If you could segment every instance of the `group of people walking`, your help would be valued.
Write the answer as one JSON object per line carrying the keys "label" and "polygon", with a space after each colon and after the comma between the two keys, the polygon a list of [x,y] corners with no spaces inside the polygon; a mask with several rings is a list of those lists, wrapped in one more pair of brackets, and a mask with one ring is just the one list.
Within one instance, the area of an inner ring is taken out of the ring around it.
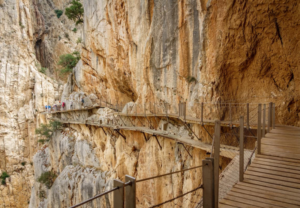
{"label": "group of people walking", "polygon": [[[56,104],[52,105],[54,106],[46,105],[45,108],[46,112],[57,111],[62,110],[66,110],[66,103],[64,102],[60,103],[62,102],[60,100],[58,105]],[[70,104],[70,109],[73,109],[73,101],[71,101]],[[84,105],[84,98],[82,98],[81,100],[82,108]]]}

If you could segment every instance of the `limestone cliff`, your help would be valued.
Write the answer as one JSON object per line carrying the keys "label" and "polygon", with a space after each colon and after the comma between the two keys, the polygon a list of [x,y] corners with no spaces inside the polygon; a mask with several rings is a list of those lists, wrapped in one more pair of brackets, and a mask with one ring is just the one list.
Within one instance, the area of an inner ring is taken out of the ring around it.
{"label": "limestone cliff", "polygon": [[[0,207],[27,207],[29,203],[31,187],[34,181],[32,159],[39,146],[35,131],[39,124],[47,122],[44,116],[40,115],[39,112],[43,111],[46,104],[51,103],[60,98],[63,88],[63,84],[53,79],[57,77],[52,73],[58,56],[65,51],[73,51],[76,46],[76,38],[81,36],[80,29],[78,34],[70,35],[71,43],[64,43],[69,41],[63,36],[64,32],[73,33],[71,30],[72,24],[63,17],[59,21],[54,12],[54,8],[64,8],[67,1],[62,1],[52,2],[48,1],[10,0],[0,0],[0,7],[0,98],[0,176],[5,170],[10,176],[6,181],[6,186],[0,184]],[[48,67],[46,74],[51,75],[51,78],[39,72],[42,67]],[[60,41],[58,39],[58,33],[63,37]],[[65,20],[68,25],[66,29],[64,25]],[[57,39],[53,42],[53,38]]]}
{"label": "limestone cliff", "polygon": [[[124,180],[125,174],[143,178],[199,165],[207,153],[192,147],[188,149],[192,157],[187,154],[183,147],[172,140],[159,137],[160,148],[155,138],[145,138],[142,133],[130,131],[121,131],[126,138],[107,128],[102,129],[87,125],[71,125],[57,132],[49,143],[41,147],[33,159],[34,175],[29,162],[37,149],[37,144],[33,136],[35,127],[47,119],[43,116],[33,114],[35,109],[41,110],[46,103],[53,103],[56,97],[61,94],[62,88],[54,81],[37,72],[35,62],[39,60],[42,66],[50,68],[48,74],[54,76],[57,58],[60,54],[76,50],[81,50],[81,60],[70,75],[60,98],[65,101],[78,101],[84,95],[92,100],[103,99],[109,100],[112,104],[135,102],[143,105],[150,102],[168,106],[170,111],[178,113],[178,101],[187,101],[189,113],[197,117],[201,102],[226,102],[247,103],[276,102],[276,122],[300,126],[299,75],[298,63],[299,3],[295,0],[278,1],[272,0],[261,1],[209,0],[83,0],[84,10],[83,38],[82,45],[74,45],[80,33],[73,34],[74,24],[64,17],[57,19],[53,9],[63,9],[68,1],[26,1],[0,0],[1,62],[1,86],[4,91],[1,101],[2,113],[0,143],[2,148],[0,154],[5,155],[5,168],[19,177],[28,178],[25,189],[11,176],[12,183],[7,186],[1,186],[1,196],[6,208],[15,205],[24,195],[20,190],[27,194],[22,200],[29,200],[29,190],[32,183],[30,207],[67,207],[111,188],[113,179],[118,178]],[[201,183],[201,170],[149,182],[137,189],[138,207],[147,207],[171,198],[194,188]],[[59,175],[50,189],[37,182],[37,178],[44,172],[51,170]],[[201,193],[172,202],[170,206],[194,207],[201,197]],[[109,196],[96,202],[104,207],[110,207],[113,199]],[[199,127],[194,127],[195,132],[200,135],[204,141],[211,142],[210,138]],[[230,159],[222,158],[221,170],[229,163]],[[93,112],[93,116],[102,116],[110,112]],[[23,168],[20,164],[23,156],[28,163]],[[26,87],[31,80],[35,80],[34,88]],[[229,116],[224,113],[220,117]]]}

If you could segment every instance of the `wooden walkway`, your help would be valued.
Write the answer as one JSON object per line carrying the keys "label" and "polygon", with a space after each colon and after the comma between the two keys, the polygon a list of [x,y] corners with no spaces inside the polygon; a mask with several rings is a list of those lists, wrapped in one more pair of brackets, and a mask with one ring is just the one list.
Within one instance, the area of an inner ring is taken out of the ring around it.
{"label": "wooden walkway", "polygon": [[256,157],[245,173],[243,182],[237,183],[228,193],[223,199],[220,199],[219,207],[242,207],[240,208],[249,207],[300,207],[300,128],[287,126],[276,126],[276,129],[271,130],[262,140],[262,154],[256,156]]}
{"label": "wooden walkway", "polygon": [[[211,144],[207,144],[197,140],[195,140],[188,136],[183,136],[181,135],[168,133],[167,131],[151,129],[146,127],[130,126],[125,126],[109,124],[101,124],[98,122],[90,122],[84,123],[75,121],[58,119],[59,118],[51,118],[51,119],[62,123],[88,125],[110,128],[117,130],[121,129],[123,130],[136,131],[146,133],[150,135],[154,135],[163,137],[171,139],[176,141],[177,142],[185,144],[205,151],[211,153],[212,149],[212,145]],[[220,150],[220,156],[221,156],[232,159],[236,157],[239,153],[239,149],[240,148],[231,146],[225,145],[221,145]],[[251,151],[249,150],[245,150],[245,152],[251,153]]]}

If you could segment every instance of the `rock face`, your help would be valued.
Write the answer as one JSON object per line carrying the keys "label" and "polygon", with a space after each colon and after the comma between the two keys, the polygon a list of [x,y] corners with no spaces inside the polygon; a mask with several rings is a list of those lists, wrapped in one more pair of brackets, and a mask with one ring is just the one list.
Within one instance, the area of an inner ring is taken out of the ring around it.
{"label": "rock face", "polygon": [[[44,110],[45,105],[53,102],[61,97],[63,86],[52,78],[56,75],[53,75],[51,79],[38,71],[43,67],[49,68],[47,75],[54,71],[55,62],[61,53],[67,52],[75,50],[77,37],[81,36],[80,28],[76,34],[71,31],[72,24],[63,15],[60,20],[55,16],[54,8],[64,8],[68,1],[59,1],[55,2],[47,1],[33,1],[23,0],[19,1],[11,0],[0,0],[0,6],[0,99],[0,176],[3,172],[7,172],[11,177],[7,179],[6,186],[0,185],[0,207],[27,207],[29,203],[31,187],[34,181],[32,159],[38,148],[39,148],[38,139],[35,134],[35,130],[40,124],[46,122],[45,116],[37,114]],[[70,33],[70,42],[62,35],[66,32]],[[58,38],[59,34],[63,37],[59,42]],[[56,37],[57,41],[52,40]],[[65,22],[68,26],[64,26]]]}
{"label": "rock face", "polygon": [[[83,125],[72,125],[68,128],[57,132],[49,144],[44,146],[34,157],[35,177],[36,181],[41,174],[46,171],[53,170],[59,175],[50,190],[40,183],[35,182],[31,194],[30,207],[69,207],[112,188],[113,187],[112,180],[118,178],[124,181],[126,175],[131,175],[139,179],[174,171],[199,165],[207,153],[203,151],[188,147],[191,157],[187,152],[182,145],[178,144],[174,141],[158,137],[162,150],[154,137],[150,138],[146,142],[143,134],[138,132],[122,131],[126,138],[126,140],[118,134],[107,129],[96,128]],[[162,200],[165,200],[181,193],[197,187],[201,184],[201,168],[196,170],[144,182],[138,183],[137,188],[137,201],[138,207],[144,207],[156,204]],[[200,192],[185,199],[176,200],[176,204],[183,204],[184,207],[190,207],[198,203]],[[112,194],[90,203],[89,207],[93,202],[94,206],[112,207]],[[46,193],[41,198],[41,193]]]}
{"label": "rock face", "polygon": [[[53,10],[66,8],[68,1],[49,0],[31,1],[0,0],[0,53],[0,82],[1,90],[0,117],[1,121],[0,138],[0,168],[9,172],[12,176],[7,186],[0,186],[0,202],[6,207],[27,207],[26,201],[30,201],[30,207],[62,207],[77,203],[112,187],[112,180],[117,178],[123,180],[126,174],[139,178],[144,178],[199,165],[207,153],[190,147],[191,158],[182,146],[169,139],[159,137],[160,149],[155,137],[145,139],[143,134],[131,131],[121,131],[126,139],[110,129],[103,129],[85,125],[73,125],[57,133],[48,144],[38,148],[34,133],[35,127],[47,121],[44,116],[35,114],[35,109],[40,112],[46,103],[53,103],[56,98],[65,101],[80,101],[81,97],[86,97],[86,105],[92,105],[94,100],[103,99],[112,104],[134,102],[142,105],[152,102],[166,105],[171,112],[178,112],[178,101],[186,101],[190,112],[196,115],[200,107],[199,102],[267,103],[276,102],[276,122],[280,123],[300,126],[299,116],[300,106],[300,78],[298,44],[300,6],[297,0],[276,1],[272,0],[261,1],[209,0],[151,0],[147,1],[133,0],[82,0],[85,12],[83,28],[78,27],[78,33],[71,32],[75,26],[64,16],[58,19]],[[137,189],[138,207],[148,207],[188,191],[200,184],[201,171],[198,170],[140,184]],[[63,89],[58,83],[38,72],[41,66],[49,68],[48,75],[55,77],[56,62],[60,54],[76,50],[81,51],[81,60],[74,69]],[[51,170],[59,174],[50,190],[36,181],[43,172]],[[202,196],[199,190],[199,194],[191,195],[173,202],[170,206],[194,207]],[[99,199],[102,207],[112,207],[112,195]],[[82,32],[83,37],[82,44],[75,44]],[[34,169],[29,163],[37,149],[39,149],[33,160]],[[220,168],[224,167],[230,162],[224,159]],[[28,191],[33,183],[30,200]],[[26,165],[19,165],[23,161],[27,161]],[[226,117],[225,113],[220,117]],[[197,133],[202,134],[201,129]]]}

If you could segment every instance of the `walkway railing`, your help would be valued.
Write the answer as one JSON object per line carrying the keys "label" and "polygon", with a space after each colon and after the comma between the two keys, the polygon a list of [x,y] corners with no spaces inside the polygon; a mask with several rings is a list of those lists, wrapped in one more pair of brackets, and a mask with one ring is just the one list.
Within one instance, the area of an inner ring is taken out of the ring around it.
{"label": "walkway railing", "polygon": [[[126,175],[125,178],[125,183],[119,180],[114,180],[114,187],[106,192],[99,194],[87,200],[75,205],[69,208],[74,208],[79,207],[88,203],[90,203],[94,200],[113,192],[113,208],[135,208],[137,200],[136,189],[138,189],[137,184],[151,180],[176,174],[181,174],[185,172],[198,169],[202,167],[202,165],[194,167],[190,168],[172,172],[147,178],[137,180],[133,177]],[[191,193],[194,193],[203,188],[203,186],[201,182],[201,178],[199,178],[199,185],[195,188],[185,193],[172,198],[160,203],[150,206],[151,208],[157,207],[161,207],[162,205],[170,203]],[[197,199],[201,198],[201,193],[199,192],[195,198]],[[196,200],[192,204],[196,205],[200,202]]]}
{"label": "walkway railing", "polygon": [[[212,151],[211,158],[203,159],[203,185],[204,189],[203,196],[203,207],[218,207],[219,199],[222,199],[237,181],[243,181],[244,173],[251,162],[254,155],[261,153],[261,138],[270,131],[275,128],[275,103],[269,103],[268,106],[265,104],[252,105],[248,104],[238,105],[227,104],[221,105],[215,105],[217,109],[221,109],[220,114],[225,108],[224,113],[229,115],[229,120],[228,124],[229,128],[222,127],[220,119],[214,122],[215,131],[213,135],[209,134],[212,138]],[[179,118],[185,122],[205,123],[204,115],[205,115],[204,107],[205,103],[201,104],[200,119],[192,119],[187,116],[188,115],[185,103],[180,103],[178,107],[179,110],[177,115],[170,114],[166,107],[164,112],[162,109],[157,110],[156,105],[150,103],[149,108],[145,105],[142,109],[141,105],[134,104],[125,108],[122,113],[116,114],[119,116],[135,117],[144,116],[144,117],[151,116],[155,117],[158,116]],[[137,180],[127,175],[125,182],[133,182],[130,186],[119,181],[115,187],[122,187],[120,190],[125,188],[125,205],[129,203],[128,207],[135,207],[136,189],[136,183],[178,173],[178,172],[166,174],[145,179]],[[226,169],[219,176],[220,150],[223,145],[234,147],[232,159]],[[115,116],[111,122],[116,125],[126,124],[121,118],[117,120]],[[157,207],[175,200],[186,195],[183,195],[151,207]],[[234,112],[241,114],[238,119],[233,118]],[[257,126],[256,131],[250,128],[251,123]],[[195,189],[188,193],[194,192],[203,187],[200,186]],[[119,197],[114,195],[114,199],[118,197],[118,201],[124,200]],[[98,122],[103,126],[102,120],[90,122]],[[239,148],[239,154],[236,156],[236,148]],[[250,145],[256,141],[256,146]],[[120,205],[114,207],[122,207],[123,201]],[[230,170],[231,167],[234,171]],[[115,200],[114,203],[118,204]],[[229,110],[229,113],[225,110]]]}

